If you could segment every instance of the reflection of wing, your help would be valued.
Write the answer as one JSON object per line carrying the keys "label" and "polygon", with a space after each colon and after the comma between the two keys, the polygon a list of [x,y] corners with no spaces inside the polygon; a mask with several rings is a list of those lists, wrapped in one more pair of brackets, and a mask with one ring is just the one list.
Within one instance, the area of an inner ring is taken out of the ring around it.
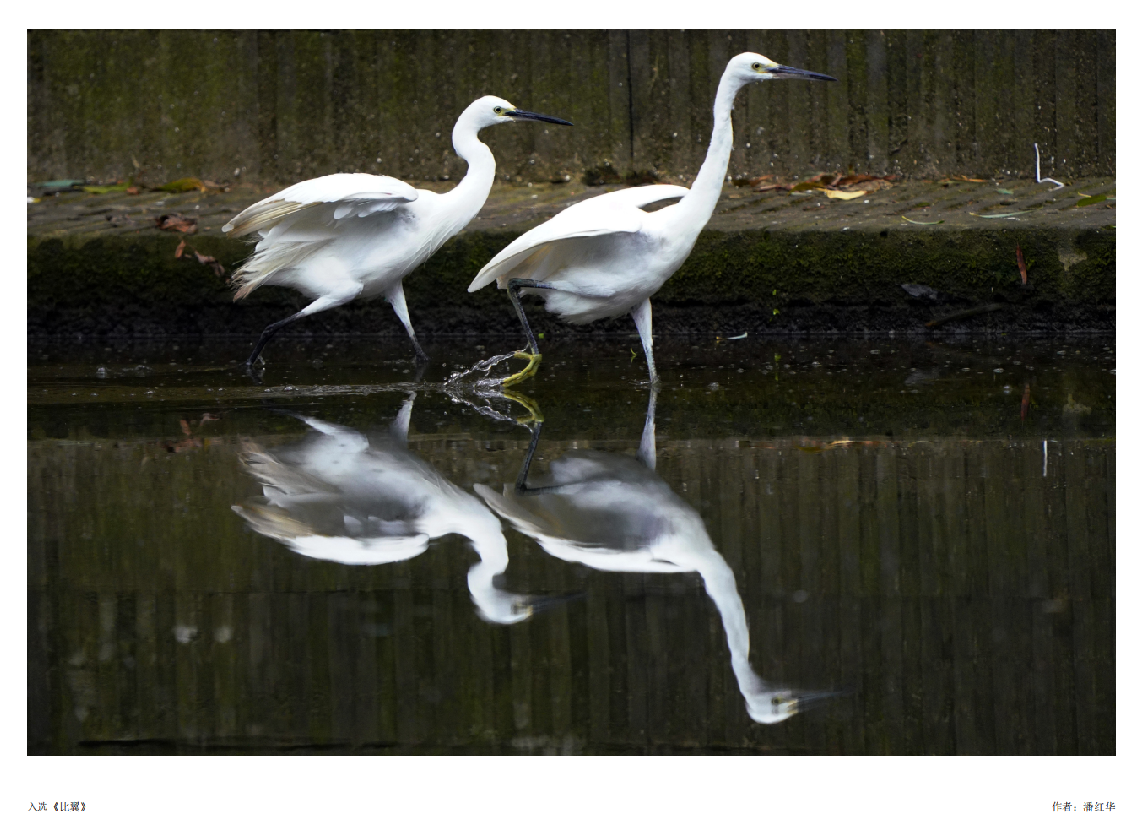
{"label": "reflection of wing", "polygon": [[695,512],[676,497],[661,479],[633,457],[584,450],[570,452],[551,464],[549,480],[534,483],[525,495],[506,487],[501,495],[478,483],[476,490],[496,512],[522,532],[536,539],[549,554],[606,571],[641,572],[684,572],[696,570],[694,558],[710,548],[710,542]]}
{"label": "reflection of wing", "polygon": [[471,293],[496,280],[503,288],[513,271],[533,271],[549,256],[561,260],[561,264],[572,264],[577,247],[561,244],[569,240],[611,235],[637,233],[643,228],[647,214],[641,207],[658,201],[683,197],[689,192],[686,188],[673,185],[652,185],[607,193],[572,205],[548,221],[520,236],[483,267],[468,288]]}
{"label": "reflection of wing", "polygon": [[370,440],[357,431],[312,418],[301,418],[311,430],[302,441],[270,454],[252,441],[243,440],[242,464],[263,486],[263,495],[232,507],[256,532],[281,542],[299,554],[349,565],[373,565],[407,560],[424,552],[432,539],[455,533],[467,536],[480,559],[468,572],[468,587],[483,619],[506,625],[528,619],[538,605],[535,598],[500,590],[493,581],[508,568],[507,545],[500,521],[479,499],[443,478],[431,465],[405,448],[414,394],[407,399],[389,433]]}

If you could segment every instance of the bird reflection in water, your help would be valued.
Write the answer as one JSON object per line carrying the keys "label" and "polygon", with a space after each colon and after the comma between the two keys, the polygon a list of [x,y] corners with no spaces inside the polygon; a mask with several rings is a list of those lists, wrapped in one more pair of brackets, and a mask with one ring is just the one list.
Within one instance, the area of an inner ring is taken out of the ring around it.
{"label": "bird reflection in water", "polygon": [[262,484],[263,494],[232,508],[258,533],[279,541],[301,555],[351,565],[373,565],[409,560],[426,551],[431,540],[455,533],[469,538],[480,560],[468,573],[468,586],[479,613],[487,621],[503,624],[516,623],[566,599],[515,594],[499,589],[492,583],[508,566],[507,545],[500,521],[480,500],[446,480],[431,465],[406,448],[409,425],[416,392],[410,393],[387,435],[368,437],[354,430],[294,414],[312,430],[301,442],[270,453],[250,442],[240,457],[247,471]]}
{"label": "bird reflection in water", "polygon": [[765,681],[751,668],[749,634],[745,612],[731,568],[716,550],[698,513],[676,495],[656,473],[655,415],[656,393],[652,388],[638,457],[588,450],[572,450],[551,463],[546,480],[528,483],[529,470],[539,439],[542,423],[532,424],[532,440],[515,487],[505,484],[502,494],[478,483],[475,488],[493,510],[555,557],[604,571],[642,573],[698,573],[721,617],[728,643],[732,667],[751,719],[764,724],[780,722],[818,702],[839,695],[833,692],[804,692]]}

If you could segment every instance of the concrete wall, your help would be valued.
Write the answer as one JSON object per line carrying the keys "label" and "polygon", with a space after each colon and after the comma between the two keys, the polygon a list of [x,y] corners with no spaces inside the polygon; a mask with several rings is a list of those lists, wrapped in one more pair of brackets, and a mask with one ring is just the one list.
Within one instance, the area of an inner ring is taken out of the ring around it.
{"label": "concrete wall", "polygon": [[529,124],[487,131],[503,175],[538,181],[610,165],[619,172],[653,170],[662,175],[695,175],[707,147],[714,89],[728,58],[749,48],[784,63],[834,75],[840,83],[785,82],[756,85],[738,95],[732,176],[833,170],[931,176],[947,174],[1034,176],[1033,141],[1040,143],[1045,175],[1070,176],[1115,173],[1115,31],[597,31],[377,31],[373,32],[37,31],[28,32],[28,181],[64,178],[117,179],[134,173],[150,185],[185,176],[276,184],[339,171],[379,172],[411,179],[457,178],[465,167],[451,152],[450,131],[458,111],[481,94],[499,94],[519,106],[572,119],[575,129]]}

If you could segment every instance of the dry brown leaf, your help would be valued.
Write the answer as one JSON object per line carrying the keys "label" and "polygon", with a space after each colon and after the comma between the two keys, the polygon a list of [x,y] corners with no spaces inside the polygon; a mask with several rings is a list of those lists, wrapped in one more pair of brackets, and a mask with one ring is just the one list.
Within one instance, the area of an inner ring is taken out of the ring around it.
{"label": "dry brown leaf", "polygon": [[197,219],[180,214],[175,213],[173,214],[163,214],[156,219],[156,226],[161,230],[166,230],[191,234],[197,232]]}
{"label": "dry brown leaf", "polygon": [[866,192],[862,190],[854,191],[826,190],[825,192],[828,198],[848,200],[866,195]]}
{"label": "dry brown leaf", "polygon": [[225,276],[227,270],[213,257],[203,255],[194,250],[194,254],[200,264],[206,264],[210,265],[215,274],[220,277]]}

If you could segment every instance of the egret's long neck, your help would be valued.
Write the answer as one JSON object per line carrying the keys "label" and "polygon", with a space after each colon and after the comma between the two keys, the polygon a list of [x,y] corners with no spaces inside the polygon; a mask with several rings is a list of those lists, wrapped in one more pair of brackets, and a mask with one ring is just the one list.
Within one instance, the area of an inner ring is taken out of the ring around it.
{"label": "egret's long neck", "polygon": [[470,592],[474,602],[486,617],[494,619],[498,617],[497,608],[505,594],[493,584],[495,577],[505,572],[509,563],[506,542],[497,522],[495,529],[487,532],[474,532],[471,537],[474,548],[480,559],[469,571],[467,579]]}
{"label": "egret's long neck", "polygon": [[456,153],[468,163],[468,169],[458,186],[443,196],[450,207],[451,219],[459,224],[458,230],[474,218],[486,201],[495,177],[495,159],[490,149],[477,136],[477,127],[466,111],[458,120],[453,131],[453,143]]}
{"label": "egret's long neck", "polygon": [[688,223],[700,229],[710,218],[721,194],[733,144],[731,113],[735,97],[742,84],[741,80],[724,73],[720,81],[713,109],[714,121],[711,140],[706,157],[688,195],[681,201],[679,207],[685,211]]}

